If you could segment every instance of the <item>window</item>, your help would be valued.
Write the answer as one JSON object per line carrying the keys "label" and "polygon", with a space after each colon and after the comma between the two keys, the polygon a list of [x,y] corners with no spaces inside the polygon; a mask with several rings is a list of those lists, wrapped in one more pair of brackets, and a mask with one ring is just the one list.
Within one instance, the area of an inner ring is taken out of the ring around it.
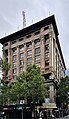
{"label": "window", "polygon": [[28,43],[27,44],[27,48],[31,48],[32,47],[32,43],[30,42]]}
{"label": "window", "polygon": [[24,58],[24,53],[20,53],[20,58]]}
{"label": "window", "polygon": [[43,30],[48,30],[49,28],[49,26],[47,26],[43,28],[45,29]]}
{"label": "window", "polygon": [[43,37],[45,38],[45,44],[49,38],[49,34],[47,34]]}
{"label": "window", "polygon": [[38,45],[40,45],[40,39],[39,38],[34,41],[35,42],[35,46]]}
{"label": "window", "polygon": [[40,67],[40,62],[39,62],[35,64],[38,65],[36,66]]}
{"label": "window", "polygon": [[20,60],[20,65],[24,65],[24,61],[22,60]]}
{"label": "window", "polygon": [[31,34],[30,34],[26,36],[26,38],[30,38],[31,36]]}
{"label": "window", "polygon": [[21,51],[24,51],[24,46],[22,44],[19,48],[21,53]]}
{"label": "window", "polygon": [[13,69],[13,74],[16,74],[16,69],[17,68]]}
{"label": "window", "polygon": [[32,62],[32,57],[28,58],[27,57],[27,62],[30,63]]}
{"label": "window", "polygon": [[48,50],[49,50],[49,44],[45,45],[45,51]]}
{"label": "window", "polygon": [[40,52],[40,47],[39,47],[35,49],[35,54],[39,54]]}
{"label": "window", "polygon": [[45,39],[49,39],[49,34],[46,34],[45,37]]}
{"label": "window", "polygon": [[8,44],[9,43],[5,43],[4,46],[7,46]]}
{"label": "window", "polygon": [[48,38],[45,42],[45,44],[49,44],[49,40]]}
{"label": "window", "polygon": [[13,62],[13,67],[16,67],[16,62]]}
{"label": "window", "polygon": [[6,58],[7,63],[8,62],[8,58]]}
{"label": "window", "polygon": [[16,75],[15,76],[14,74],[13,79],[16,80]]}
{"label": "window", "polygon": [[8,50],[5,50],[5,56],[8,56]]}
{"label": "window", "polygon": [[38,55],[35,57],[35,61],[40,61],[40,55]]}
{"label": "window", "polygon": [[46,53],[45,56],[45,60],[49,60],[49,53]]}
{"label": "window", "polygon": [[20,38],[19,41],[22,41],[23,39],[24,38]]}
{"label": "window", "polygon": [[24,70],[24,67],[20,67],[20,72],[21,74]]}
{"label": "window", "polygon": [[13,43],[12,44],[16,43],[16,40],[15,40],[11,42]]}
{"label": "window", "polygon": [[16,55],[13,56],[13,61],[17,60],[16,59]]}
{"label": "window", "polygon": [[12,51],[13,54],[15,54],[17,50],[16,48],[13,48]]}
{"label": "window", "polygon": [[33,34],[36,35],[37,35],[41,32],[39,31],[37,31]]}
{"label": "window", "polygon": [[28,50],[30,51],[27,51],[27,55],[31,55],[32,54],[32,50]]}

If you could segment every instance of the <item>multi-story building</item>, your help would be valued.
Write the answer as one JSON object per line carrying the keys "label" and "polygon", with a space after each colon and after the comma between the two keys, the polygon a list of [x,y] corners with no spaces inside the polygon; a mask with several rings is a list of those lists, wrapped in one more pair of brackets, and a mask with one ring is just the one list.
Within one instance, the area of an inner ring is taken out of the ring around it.
{"label": "multi-story building", "polygon": [[3,46],[3,57],[6,57],[9,63],[11,63],[11,68],[8,75],[8,80],[11,81],[15,81],[17,76],[24,71],[26,71],[28,65],[31,64],[36,64],[40,67],[41,71],[44,76],[46,80],[46,83],[50,85],[50,98],[52,102],[54,102],[55,96],[56,86],[60,81],[61,78],[65,76],[65,72],[66,68],[63,56],[61,49],[61,48],[58,37],[58,31],[56,23],[54,16],[53,14],[52,16],[51,16],[36,23],[12,34],[0,39],[0,42]]}

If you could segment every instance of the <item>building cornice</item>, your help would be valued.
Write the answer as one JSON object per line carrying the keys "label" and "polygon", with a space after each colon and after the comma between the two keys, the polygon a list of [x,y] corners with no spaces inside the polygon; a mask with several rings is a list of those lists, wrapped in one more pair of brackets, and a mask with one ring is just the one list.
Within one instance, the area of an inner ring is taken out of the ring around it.
{"label": "building cornice", "polygon": [[59,35],[58,31],[55,19],[55,16],[53,15],[51,16],[50,16],[40,21],[25,28],[18,31],[7,36],[0,39],[0,43],[3,45],[5,43],[9,41],[12,41],[19,38],[27,35],[31,33],[36,31],[37,30],[38,30],[43,27],[47,25],[52,24],[53,26],[54,31],[56,36],[56,41],[58,45],[59,51],[60,49],[61,58],[62,58],[65,69],[66,69],[66,67],[64,61],[63,56],[60,45],[58,37],[58,33]]}
{"label": "building cornice", "polygon": [[54,15],[51,16],[40,21],[25,28],[18,31],[7,36],[0,39],[0,43],[3,45],[5,42],[12,41],[15,39],[20,37],[23,36],[27,35],[35,31],[40,29],[42,27],[47,25],[52,24],[54,29],[55,34],[58,35],[58,31],[55,19]]}

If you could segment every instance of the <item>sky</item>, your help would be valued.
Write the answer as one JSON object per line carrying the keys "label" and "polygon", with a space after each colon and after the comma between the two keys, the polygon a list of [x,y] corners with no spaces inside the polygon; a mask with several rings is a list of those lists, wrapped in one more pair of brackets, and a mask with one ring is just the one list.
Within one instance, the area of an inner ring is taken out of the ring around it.
{"label": "sky", "polygon": [[[59,39],[61,47],[65,62],[67,70],[67,75],[69,75],[69,27],[68,29],[69,21],[69,0],[0,0],[0,38],[4,37],[19,30],[23,28],[23,22],[22,11],[25,11],[26,22],[26,26],[28,26],[32,24],[32,20],[34,24],[35,23],[47,17],[49,17],[49,16],[54,14],[55,16],[56,21],[59,33]],[[0,54],[2,57],[2,45],[0,45]]]}

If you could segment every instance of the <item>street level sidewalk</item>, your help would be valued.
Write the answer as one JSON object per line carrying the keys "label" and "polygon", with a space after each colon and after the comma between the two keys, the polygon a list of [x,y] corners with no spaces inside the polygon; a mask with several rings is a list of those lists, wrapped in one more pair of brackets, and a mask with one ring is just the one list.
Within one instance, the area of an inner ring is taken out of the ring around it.
{"label": "street level sidewalk", "polygon": [[53,118],[56,119],[69,119],[69,115],[59,118]]}

